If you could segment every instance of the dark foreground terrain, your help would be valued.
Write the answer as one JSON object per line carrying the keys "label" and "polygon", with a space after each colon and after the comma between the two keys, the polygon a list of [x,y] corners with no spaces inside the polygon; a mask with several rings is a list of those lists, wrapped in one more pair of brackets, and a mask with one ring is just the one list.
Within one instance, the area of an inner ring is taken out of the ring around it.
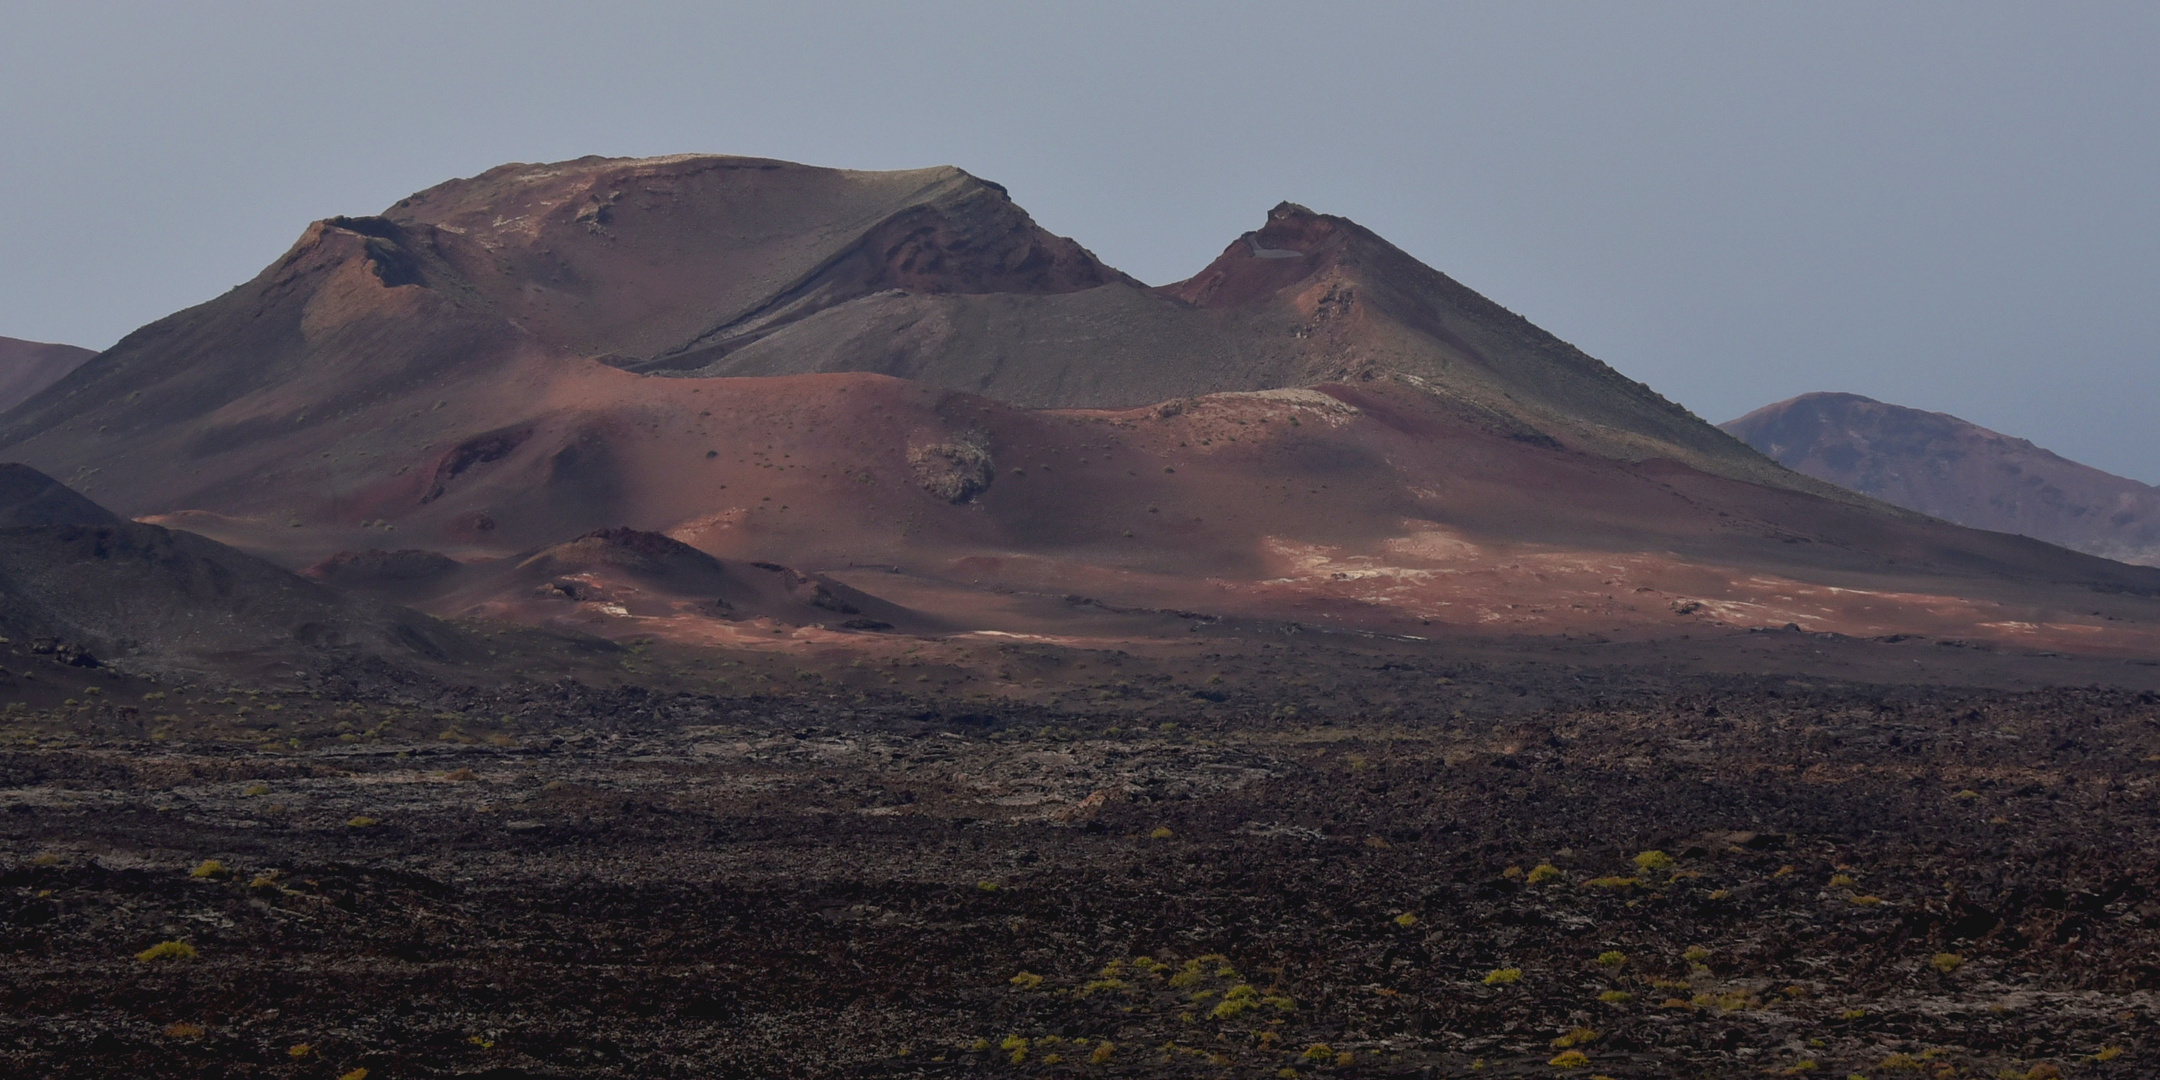
{"label": "dark foreground terrain", "polygon": [[[334,682],[271,693],[143,682],[19,653],[0,781],[0,1073],[24,1076],[245,1077],[872,1075],[1201,1076],[2153,1076],[2160,1047],[2160,843],[2160,697],[2128,690],[1889,690],[1802,680],[1336,657],[1337,682],[1152,695],[1120,683],[1081,702],[943,708],[888,693],[805,690],[737,697],[566,682],[493,692]],[[1360,705],[1380,683],[1420,688],[1421,707]]]}

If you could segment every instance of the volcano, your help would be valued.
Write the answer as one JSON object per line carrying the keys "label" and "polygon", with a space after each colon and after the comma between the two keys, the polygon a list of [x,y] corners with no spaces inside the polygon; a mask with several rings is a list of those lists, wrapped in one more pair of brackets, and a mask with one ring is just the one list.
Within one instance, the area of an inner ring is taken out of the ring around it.
{"label": "volcano", "polygon": [[[0,419],[0,454],[37,466],[130,518],[196,533],[441,614],[547,621],[571,605],[603,635],[741,636],[716,599],[841,640],[855,618],[918,634],[1197,634],[1241,621],[1401,636],[1512,635],[1645,639],[1787,627],[1860,636],[1933,635],[2135,655],[2160,651],[2160,573],[1934,520],[1792,471],[1347,220],[1284,203],[1189,280],[1150,289],[1034,223],[999,186],[956,169],[859,173],[747,158],[691,156],[507,166],[416,194],[376,216],[325,218],[248,284],[134,333]],[[741,566],[786,567],[782,588]]]}
{"label": "volcano", "polygon": [[2160,489],[2061,457],[2024,439],[1999,433],[1950,415],[1888,404],[1854,394],[1814,393],[1772,404],[1721,426],[1787,467],[1890,503],[1977,528],[2020,534],[2104,557],[2148,565],[2160,565]]}

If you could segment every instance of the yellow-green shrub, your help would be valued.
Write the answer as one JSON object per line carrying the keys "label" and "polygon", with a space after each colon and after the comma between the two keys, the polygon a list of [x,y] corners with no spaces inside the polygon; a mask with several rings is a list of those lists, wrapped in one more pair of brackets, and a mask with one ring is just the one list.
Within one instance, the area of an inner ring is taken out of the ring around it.
{"label": "yellow-green shrub", "polygon": [[136,955],[136,960],[147,963],[197,959],[200,953],[193,945],[177,941],[166,941],[154,945]]}

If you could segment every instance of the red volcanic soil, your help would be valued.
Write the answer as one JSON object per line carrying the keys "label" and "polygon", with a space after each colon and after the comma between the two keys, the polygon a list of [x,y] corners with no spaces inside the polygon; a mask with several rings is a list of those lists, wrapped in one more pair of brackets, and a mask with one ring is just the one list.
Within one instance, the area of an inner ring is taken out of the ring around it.
{"label": "red volcanic soil", "polygon": [[[564,371],[526,419],[465,415],[478,436],[429,435],[435,412],[350,420],[335,451],[246,463],[244,473],[203,488],[224,494],[215,511],[185,506],[154,519],[302,562],[388,543],[444,553],[473,566],[430,587],[385,593],[439,613],[493,613],[524,619],[574,610],[600,633],[697,636],[722,629],[679,616],[725,617],[695,603],[728,596],[741,568],[677,567],[635,583],[635,573],[550,547],[565,532],[622,526],[671,536],[705,554],[817,571],[957,628],[1044,635],[1078,612],[1155,611],[1152,634],[1228,618],[1265,618],[1391,634],[1594,634],[1636,639],[1718,627],[1786,627],[1860,635],[1988,636],[2046,647],[2150,652],[2153,574],[2022,540],[1714,476],[1668,462],[1631,465],[1566,448],[1527,443],[1411,385],[1394,381],[1198,398],[1137,411],[1037,412],[872,375],[657,381],[594,365]],[[591,596],[540,594],[564,574],[610,574],[661,606],[618,603],[620,587],[595,582]],[[947,477],[953,449],[980,449],[983,485],[956,502]],[[846,621],[800,604],[743,610],[797,625]]]}
{"label": "red volcanic soil", "polygon": [[95,355],[94,351],[64,344],[50,344],[0,337],[0,413],[13,408],[64,377]]}
{"label": "red volcanic soil", "polygon": [[[413,196],[384,217],[327,219],[242,289],[138,331],[71,377],[69,392],[0,421],[0,453],[39,465],[121,513],[206,535],[429,612],[577,623],[606,635],[794,642],[792,626],[859,648],[882,632],[845,626],[856,618],[909,630],[1126,640],[1200,634],[1237,620],[1422,638],[1569,635],[1644,640],[1758,628],[1991,640],[2099,655],[2155,655],[2160,574],[1902,512],[1791,472],[1352,223],[1286,204],[1189,282],[1149,291],[1036,227],[994,186],[956,170],[855,174],[732,157],[510,166]],[[1172,388],[1138,407],[1038,409],[1058,386],[1100,403]],[[917,348],[890,378],[870,352]],[[858,589],[854,615],[816,600]],[[745,562],[790,567],[784,579],[743,570]],[[660,533],[686,548],[643,550]],[[751,378],[761,355],[783,374]]]}
{"label": "red volcanic soil", "polygon": [[625,626],[651,626],[661,635],[686,640],[718,641],[774,632],[776,626],[826,625],[841,632],[933,632],[944,628],[935,620],[833,580],[768,561],[723,560],[663,534],[619,527],[599,530],[528,556],[516,556],[466,567],[457,581],[442,581],[432,595],[411,596],[429,607],[467,617],[482,617],[582,631],[621,632]]}
{"label": "red volcanic soil", "polygon": [[1770,405],[1721,426],[1787,467],[1897,505],[1976,528],[2021,534],[2107,558],[2160,566],[2160,489],[2065,459],[2024,440],[1986,429],[1949,415],[1901,407],[1850,394],[1817,393]]}

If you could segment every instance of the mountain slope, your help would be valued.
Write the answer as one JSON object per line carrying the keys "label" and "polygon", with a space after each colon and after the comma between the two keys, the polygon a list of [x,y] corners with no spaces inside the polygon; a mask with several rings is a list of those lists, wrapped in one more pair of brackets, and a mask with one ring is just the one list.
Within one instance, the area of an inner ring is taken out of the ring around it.
{"label": "mountain slope", "polygon": [[[726,582],[742,563],[781,563],[907,608],[921,619],[863,611],[895,625],[1054,634],[1085,611],[1152,612],[1171,630],[1233,616],[1422,636],[1448,632],[1654,636],[1712,627],[1801,627],[1854,634],[2017,635],[2058,648],[2160,649],[2160,573],[1918,516],[1720,477],[1673,462],[1627,463],[1496,433],[1483,413],[1394,377],[1305,389],[1219,394],[1132,410],[1029,410],[885,376],[848,374],[726,379],[645,379],[597,365],[553,385],[553,408],[526,423],[379,459],[360,454],[298,458],[265,472],[244,498],[154,518],[304,566],[335,552],[399,544],[416,575],[385,593],[439,615],[486,614],[575,625],[598,634],[740,640],[739,612],[768,613],[786,624],[840,626],[840,613],[743,601]],[[728,564],[728,575],[690,567],[650,580],[606,570],[556,597],[541,595],[590,543],[535,557],[581,534],[619,526],[666,535]],[[466,568],[437,576],[426,550],[447,554]],[[735,597],[737,613],[677,601]]]}
{"label": "mountain slope", "polygon": [[79,525],[98,526],[119,524],[120,519],[102,507],[34,469],[17,463],[0,463],[0,529],[55,525]]}
{"label": "mountain slope", "polygon": [[406,415],[439,407],[488,412],[570,366],[598,362],[644,374],[710,377],[852,371],[894,375],[1030,407],[1126,407],[1213,392],[1272,389],[1398,373],[1472,407],[1494,430],[1625,460],[1668,458],[1722,474],[1845,497],[1774,466],[1702,421],[1347,221],[1284,203],[1191,281],[1150,290],[1037,226],[995,185],[950,168],[868,174],[758,159],[686,156],[506,166],[412,195],[378,217],[324,219],[257,278],[221,298],[153,324],[0,422],[0,442],[133,513],[165,509],[115,482],[109,462],[150,458],[201,462],[172,492],[169,474],[143,486],[143,497],[217,502],[197,487],[302,453],[339,453],[315,430],[325,417]]}
{"label": "mountain slope", "polygon": [[4,413],[60,379],[96,354],[92,351],[69,345],[40,343],[0,337],[0,413]]}
{"label": "mountain slope", "polygon": [[[997,187],[953,169],[857,174],[748,159],[696,157],[510,166],[418,194],[380,217],[324,219],[250,283],[143,329],[0,419],[0,454],[38,466],[124,515],[208,535],[284,564],[362,581],[442,615],[481,610],[552,620],[550,550],[607,529],[664,534],[717,559],[795,566],[805,581],[884,599],[894,626],[1046,633],[1088,609],[1178,629],[1236,616],[1392,632],[1665,634],[1690,625],[1801,626],[1855,633],[2020,634],[2118,651],[2144,648],[2160,574],[1929,520],[1791,472],[1350,223],[1285,204],[1192,280],[1149,290],[1036,227]],[[697,605],[755,576],[682,564],[656,579],[607,564],[592,587],[643,601],[578,607],[610,633],[733,633]],[[838,623],[797,595],[743,594],[784,624]]]}
{"label": "mountain slope", "polygon": [[370,657],[401,663],[440,663],[479,654],[462,633],[414,612],[348,597],[239,551],[195,534],[120,520],[31,469],[0,465],[0,635],[63,642],[78,654],[149,672],[233,672],[309,666],[329,660]]}
{"label": "mountain slope", "polygon": [[471,289],[536,336],[579,356],[611,356],[633,365],[752,338],[818,310],[885,290],[937,293],[1065,293],[1125,280],[1074,243],[1042,231],[996,186],[949,167],[893,172],[822,169],[771,160],[689,155],[640,160],[590,158],[552,165],[509,165],[417,193],[384,214],[409,235],[428,237]]}
{"label": "mountain slope", "polygon": [[2127,562],[2160,565],[2160,489],[2071,461],[2024,440],[1993,431],[1949,415],[1906,408],[1850,394],[1815,393],[1772,404],[1722,426],[1728,431],[1789,468],[1888,502],[1972,527],[2029,536],[2077,550]]}
{"label": "mountain slope", "polygon": [[[1126,281],[1073,244],[1041,231],[994,186],[952,168],[863,174],[742,158],[681,157],[633,161],[590,159],[550,166],[508,166],[413,195],[384,216],[320,220],[258,277],[218,298],[147,326],[0,419],[0,450],[40,465],[131,515],[245,499],[257,476],[303,456],[384,455],[384,432],[400,448],[472,433],[476,417],[514,426],[543,409],[551,379],[692,347],[720,332],[740,338],[823,306],[876,289],[1067,291]],[[155,470],[115,467],[157,461]]]}
{"label": "mountain slope", "polygon": [[1195,277],[1152,291],[1123,282],[1063,293],[920,294],[891,290],[832,305],[753,341],[696,349],[637,368],[718,377],[860,370],[914,379],[1032,407],[1126,407],[1211,392],[1273,389],[1399,374],[1475,408],[1497,430],[1529,440],[1551,440],[1624,461],[1664,457],[1732,476],[1843,497],[1776,468],[1699,418],[1417,260],[1353,222],[1285,202],[1270,212],[1263,228],[1240,238]]}

